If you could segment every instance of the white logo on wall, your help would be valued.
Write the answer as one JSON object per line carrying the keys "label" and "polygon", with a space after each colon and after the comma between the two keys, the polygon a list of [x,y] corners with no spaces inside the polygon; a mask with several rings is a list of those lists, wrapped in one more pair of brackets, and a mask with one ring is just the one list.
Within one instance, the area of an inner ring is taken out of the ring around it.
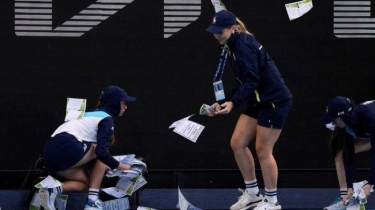
{"label": "white logo on wall", "polygon": [[341,0],[339,1],[334,1],[334,33],[337,38],[375,38],[375,18],[371,17],[371,0],[364,1],[352,0]]}
{"label": "white logo on wall", "polygon": [[[98,0],[56,28],[53,28],[52,23],[52,19],[53,15],[52,10],[52,0],[15,0],[15,32],[17,36],[67,37],[79,37],[86,33],[99,24],[110,17],[123,8],[135,0]],[[164,38],[168,38],[198,19],[201,13],[201,0],[164,0]]]}

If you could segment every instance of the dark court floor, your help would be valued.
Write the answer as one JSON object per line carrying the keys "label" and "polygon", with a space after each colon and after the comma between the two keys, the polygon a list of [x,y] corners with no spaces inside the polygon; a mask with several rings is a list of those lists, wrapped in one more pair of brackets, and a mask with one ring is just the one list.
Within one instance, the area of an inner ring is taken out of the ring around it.
{"label": "dark court floor", "polygon": [[[283,209],[322,209],[333,201],[334,198],[338,196],[338,189],[326,188],[280,188],[278,191],[278,197]],[[236,189],[180,189],[186,199],[193,205],[202,209],[228,209],[237,199],[242,194]],[[176,205],[178,201],[178,193],[177,189],[148,189],[146,188],[139,191],[137,198],[135,192],[131,198],[130,196],[130,201],[132,209],[136,209],[138,205],[158,209],[177,209]],[[1,210],[24,210],[23,203],[27,196],[28,191],[24,190],[0,190],[0,206]],[[86,198],[86,193],[66,193],[69,195],[67,207],[67,210],[82,210],[85,204]],[[375,196],[371,195],[370,196],[366,205],[366,209],[375,209]]]}

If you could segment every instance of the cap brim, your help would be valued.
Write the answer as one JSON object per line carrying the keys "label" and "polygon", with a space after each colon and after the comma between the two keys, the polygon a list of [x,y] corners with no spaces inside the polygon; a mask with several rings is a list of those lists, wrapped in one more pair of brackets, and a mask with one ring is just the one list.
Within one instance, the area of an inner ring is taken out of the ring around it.
{"label": "cap brim", "polygon": [[135,97],[127,96],[126,97],[122,99],[125,101],[134,101],[137,99]]}
{"label": "cap brim", "polygon": [[332,123],[334,121],[335,117],[335,116],[328,115],[327,112],[326,114],[322,115],[320,119],[321,123],[325,124]]}
{"label": "cap brim", "polygon": [[220,27],[212,25],[211,25],[204,31],[210,32],[208,33],[216,34],[221,32],[227,27]]}

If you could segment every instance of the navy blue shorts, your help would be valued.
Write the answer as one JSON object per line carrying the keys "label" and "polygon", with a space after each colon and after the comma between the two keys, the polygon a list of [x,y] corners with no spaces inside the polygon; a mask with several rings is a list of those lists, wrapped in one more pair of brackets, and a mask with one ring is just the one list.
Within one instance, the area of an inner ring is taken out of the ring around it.
{"label": "navy blue shorts", "polygon": [[292,99],[286,101],[275,103],[268,104],[256,103],[248,103],[246,108],[244,109],[243,114],[244,114],[252,118],[257,119],[257,124],[264,127],[271,128],[281,129],[283,128],[286,121],[287,116],[291,108],[292,104]]}
{"label": "navy blue shorts", "polygon": [[72,135],[64,132],[56,135],[48,140],[45,147],[43,155],[45,164],[47,169],[49,173],[53,174],[57,172],[66,170],[72,167],[81,160],[91,147],[92,142],[80,142]]}

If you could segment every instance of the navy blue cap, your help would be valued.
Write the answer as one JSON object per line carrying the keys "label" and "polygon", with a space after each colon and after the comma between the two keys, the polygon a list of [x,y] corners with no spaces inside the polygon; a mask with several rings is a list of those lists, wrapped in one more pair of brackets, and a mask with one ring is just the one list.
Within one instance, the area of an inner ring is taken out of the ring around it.
{"label": "navy blue cap", "polygon": [[211,25],[205,30],[213,34],[216,34],[221,32],[226,28],[230,27],[236,24],[236,16],[231,12],[227,10],[222,10],[218,12],[213,16]]}
{"label": "navy blue cap", "polygon": [[100,101],[104,103],[108,103],[116,101],[134,101],[137,99],[135,98],[130,96],[121,88],[117,86],[111,85],[113,86],[108,86],[105,90],[101,92],[101,96]]}
{"label": "navy blue cap", "polygon": [[338,117],[346,116],[351,113],[354,107],[354,103],[351,99],[341,96],[337,96],[330,101],[326,109],[326,113],[321,116],[320,120],[323,124],[327,124],[332,122]]}

